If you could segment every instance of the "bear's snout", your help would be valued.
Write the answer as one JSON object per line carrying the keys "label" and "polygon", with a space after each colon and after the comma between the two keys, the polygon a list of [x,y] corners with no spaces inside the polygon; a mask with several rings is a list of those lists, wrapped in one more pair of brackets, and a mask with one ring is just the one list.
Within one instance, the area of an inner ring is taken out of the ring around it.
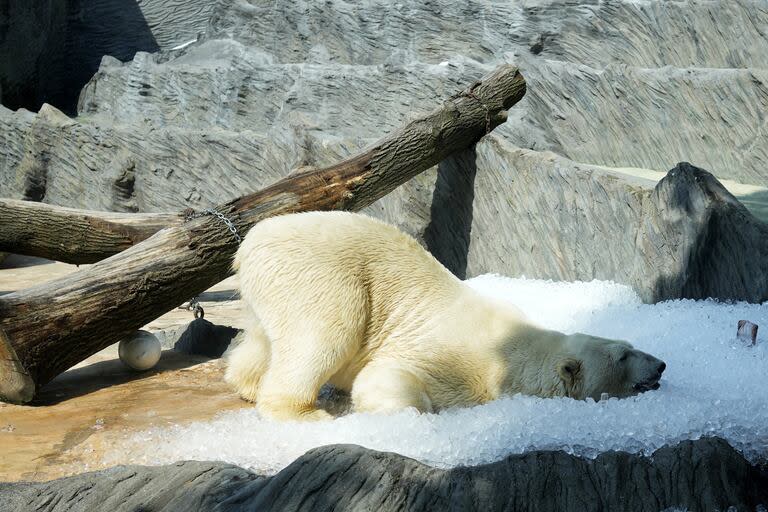
{"label": "bear's snout", "polygon": [[642,392],[659,389],[660,385],[659,381],[666,367],[666,363],[663,361],[648,354],[644,354],[646,362],[646,366],[648,372],[646,377],[642,379],[633,386],[635,391]]}

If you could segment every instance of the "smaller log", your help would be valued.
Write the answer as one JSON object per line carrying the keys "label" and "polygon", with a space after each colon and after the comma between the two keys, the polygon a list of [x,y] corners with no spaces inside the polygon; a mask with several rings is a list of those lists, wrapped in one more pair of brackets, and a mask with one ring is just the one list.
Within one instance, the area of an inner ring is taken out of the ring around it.
{"label": "smaller log", "polygon": [[0,395],[3,399],[12,403],[24,403],[28,402],[33,398],[35,391],[35,383],[33,379],[20,362],[14,349],[7,337],[4,331],[0,328],[0,390],[2,390],[2,395]]}
{"label": "smaller log", "polygon": [[40,257],[75,264],[93,263],[118,253],[148,238],[164,227],[180,226],[184,220],[183,214],[161,213],[118,213],[81,210],[34,202],[0,198],[0,251]]}

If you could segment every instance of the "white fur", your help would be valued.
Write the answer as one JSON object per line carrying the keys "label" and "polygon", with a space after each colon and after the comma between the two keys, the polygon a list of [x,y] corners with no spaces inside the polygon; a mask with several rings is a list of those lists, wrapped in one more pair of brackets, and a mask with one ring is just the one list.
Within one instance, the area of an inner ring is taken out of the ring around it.
{"label": "white fur", "polygon": [[[234,268],[239,272],[241,295],[252,317],[243,342],[230,353],[226,378],[244,399],[255,401],[261,412],[283,419],[322,419],[330,416],[315,406],[319,388],[327,382],[351,393],[354,410],[379,412],[411,407],[427,412],[454,406],[482,403],[506,394],[523,393],[544,396],[598,397],[604,392],[619,396],[632,395],[631,387],[656,371],[659,361],[625,343],[578,334],[569,336],[535,327],[514,307],[481,295],[456,278],[414,240],[389,225],[362,215],[340,212],[311,212],[271,218],[257,224],[246,236],[234,259]],[[624,353],[632,356],[618,363]]]}

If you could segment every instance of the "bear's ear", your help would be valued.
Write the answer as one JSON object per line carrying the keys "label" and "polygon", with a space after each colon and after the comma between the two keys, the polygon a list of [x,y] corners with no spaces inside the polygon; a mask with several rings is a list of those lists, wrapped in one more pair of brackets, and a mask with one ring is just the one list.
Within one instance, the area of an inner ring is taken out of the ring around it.
{"label": "bear's ear", "polygon": [[582,367],[582,363],[580,360],[572,358],[566,358],[558,364],[557,369],[559,375],[566,385],[567,389],[571,389],[581,378]]}

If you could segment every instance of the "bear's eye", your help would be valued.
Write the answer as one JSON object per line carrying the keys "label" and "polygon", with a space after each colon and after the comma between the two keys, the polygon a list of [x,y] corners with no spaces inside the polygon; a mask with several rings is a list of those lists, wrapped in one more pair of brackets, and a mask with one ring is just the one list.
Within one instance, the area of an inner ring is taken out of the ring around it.
{"label": "bear's eye", "polygon": [[623,362],[627,360],[628,356],[628,352],[625,352],[619,360],[619,362]]}

